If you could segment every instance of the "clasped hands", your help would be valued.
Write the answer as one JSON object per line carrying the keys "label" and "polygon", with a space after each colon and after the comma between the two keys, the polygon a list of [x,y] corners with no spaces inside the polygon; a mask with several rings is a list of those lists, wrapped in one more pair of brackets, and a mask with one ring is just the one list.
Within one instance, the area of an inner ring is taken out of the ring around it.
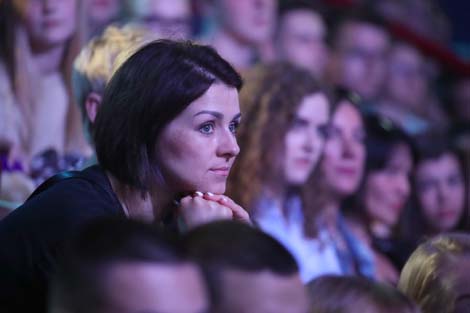
{"label": "clasped hands", "polygon": [[193,228],[199,225],[218,220],[233,220],[251,224],[251,221],[249,215],[242,207],[237,204],[230,198],[224,195],[218,195],[208,192],[204,192],[197,191],[192,194],[181,198],[178,204],[178,214],[181,220],[187,228]]}

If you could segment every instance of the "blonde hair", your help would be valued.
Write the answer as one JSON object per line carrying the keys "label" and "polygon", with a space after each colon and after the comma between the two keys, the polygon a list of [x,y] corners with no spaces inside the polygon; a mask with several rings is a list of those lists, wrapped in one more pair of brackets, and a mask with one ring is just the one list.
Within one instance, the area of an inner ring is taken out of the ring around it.
{"label": "blonde hair", "polygon": [[307,287],[311,302],[309,313],[355,313],[370,312],[393,313],[420,313],[419,308],[413,302],[400,292],[391,286],[385,284],[372,281],[362,277],[352,276],[335,276],[327,275],[316,279],[309,283]]}
{"label": "blonde hair", "polygon": [[453,312],[458,293],[456,284],[459,274],[455,269],[459,261],[470,257],[470,235],[462,233],[451,233],[437,236],[418,246],[405,265],[402,271],[399,282],[398,288],[416,302],[421,308],[424,313],[442,313]]}
{"label": "blonde hair", "polygon": [[86,114],[85,102],[88,95],[93,92],[103,95],[106,86],[114,73],[124,61],[140,47],[152,39],[150,33],[141,28],[135,26],[127,25],[120,27],[116,25],[111,25],[106,28],[101,36],[94,37],[81,51],[75,60],[73,65],[72,78],[73,88],[75,100],[80,109],[85,130],[90,131],[90,122]]}

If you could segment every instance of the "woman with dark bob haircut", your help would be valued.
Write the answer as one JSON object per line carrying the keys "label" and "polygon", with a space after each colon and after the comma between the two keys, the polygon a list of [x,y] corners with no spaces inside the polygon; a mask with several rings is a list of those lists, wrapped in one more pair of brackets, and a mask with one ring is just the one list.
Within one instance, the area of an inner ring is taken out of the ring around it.
{"label": "woman with dark bob haircut", "polygon": [[155,41],[138,50],[119,68],[108,85],[95,123],[94,136],[99,164],[78,172],[63,173],[48,180],[35,191],[28,201],[0,222],[0,312],[45,312],[46,287],[57,258],[63,250],[64,239],[84,223],[101,216],[119,216],[138,219],[159,224],[192,227],[211,220],[225,218],[249,221],[248,214],[229,198],[223,195],[228,174],[235,158],[239,152],[235,134],[240,118],[238,95],[242,82],[236,71],[211,48],[186,42]]}

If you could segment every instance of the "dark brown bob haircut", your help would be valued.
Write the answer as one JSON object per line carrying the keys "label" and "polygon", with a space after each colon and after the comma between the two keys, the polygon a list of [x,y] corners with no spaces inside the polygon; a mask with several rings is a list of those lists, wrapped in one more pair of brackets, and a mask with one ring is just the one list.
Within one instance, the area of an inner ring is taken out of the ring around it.
{"label": "dark brown bob haircut", "polygon": [[161,177],[156,165],[156,141],[163,128],[184,110],[192,102],[204,94],[213,83],[221,83],[240,90],[242,81],[239,75],[228,62],[221,58],[213,48],[188,42],[181,42],[166,40],[158,40],[144,46],[129,58],[116,72],[105,90],[102,104],[96,119],[93,134],[98,161],[102,167],[123,183],[146,192]]}

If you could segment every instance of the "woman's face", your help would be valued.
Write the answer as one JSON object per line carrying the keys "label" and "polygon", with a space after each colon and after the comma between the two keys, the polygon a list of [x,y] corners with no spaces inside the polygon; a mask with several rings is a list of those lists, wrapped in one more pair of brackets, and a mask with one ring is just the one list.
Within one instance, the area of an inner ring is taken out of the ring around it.
{"label": "woman's face", "polygon": [[424,58],[420,55],[419,51],[414,48],[404,45],[397,44],[392,50],[389,57],[389,66],[386,87],[390,97],[394,100],[406,105],[415,107],[420,105],[424,100],[427,95],[428,75],[426,71]]}
{"label": "woman's face", "polygon": [[121,5],[121,1],[117,0],[87,0],[87,12],[90,20],[96,24],[101,25],[109,23],[115,19],[118,15],[120,10]]}
{"label": "woman's face", "polygon": [[298,109],[291,125],[285,137],[285,143],[284,176],[288,184],[295,185],[301,185],[306,181],[317,163],[322,151],[324,142],[324,131],[328,122],[329,104],[325,95],[321,93],[316,93],[305,97],[302,101]]}
{"label": "woman's face", "polygon": [[325,182],[331,191],[341,196],[347,196],[353,193],[357,189],[363,174],[365,155],[364,139],[365,135],[362,118],[356,108],[349,102],[343,101],[339,106],[333,115],[330,133],[329,137],[325,143],[324,154],[321,167]]}
{"label": "woman's face", "polygon": [[132,18],[146,27],[157,37],[161,38],[188,39],[191,35],[191,20],[192,16],[191,7],[191,2],[188,0],[134,0],[129,1]]}
{"label": "woman's face", "polygon": [[217,3],[220,16],[224,28],[234,36],[240,40],[249,44],[256,44],[263,43],[269,40],[274,30],[276,17],[277,4],[277,0],[218,0]]}
{"label": "woman's face", "polygon": [[366,178],[365,184],[364,203],[367,214],[371,220],[392,228],[397,223],[401,212],[410,194],[410,188],[409,179],[413,165],[411,151],[407,144],[402,143],[396,145],[392,152],[386,165],[383,169],[371,172]]}
{"label": "woman's face", "polygon": [[70,38],[76,29],[76,24],[77,0],[13,0],[14,7],[24,23],[32,44],[40,49],[63,43]]}
{"label": "woman's face", "polygon": [[235,135],[240,119],[240,112],[237,90],[222,83],[214,83],[202,96],[194,101],[180,114],[165,127],[157,140],[156,149],[157,161],[167,187],[173,192],[192,192],[196,190],[221,194],[225,193],[226,181],[235,158],[239,152],[239,148]]}
{"label": "woman's face", "polygon": [[417,165],[416,174],[416,185],[417,197],[424,217],[428,225],[436,232],[442,232],[452,230],[457,224],[463,212],[465,191],[464,182],[461,169],[458,161],[454,154],[447,153],[436,159],[425,160]]}
{"label": "woman's face", "polygon": [[306,69],[311,71],[317,77],[323,77],[324,72],[328,59],[328,52],[325,40],[327,29],[322,16],[313,11],[300,9],[290,11],[284,14],[280,22],[278,41],[278,46],[279,52],[284,59]]}

